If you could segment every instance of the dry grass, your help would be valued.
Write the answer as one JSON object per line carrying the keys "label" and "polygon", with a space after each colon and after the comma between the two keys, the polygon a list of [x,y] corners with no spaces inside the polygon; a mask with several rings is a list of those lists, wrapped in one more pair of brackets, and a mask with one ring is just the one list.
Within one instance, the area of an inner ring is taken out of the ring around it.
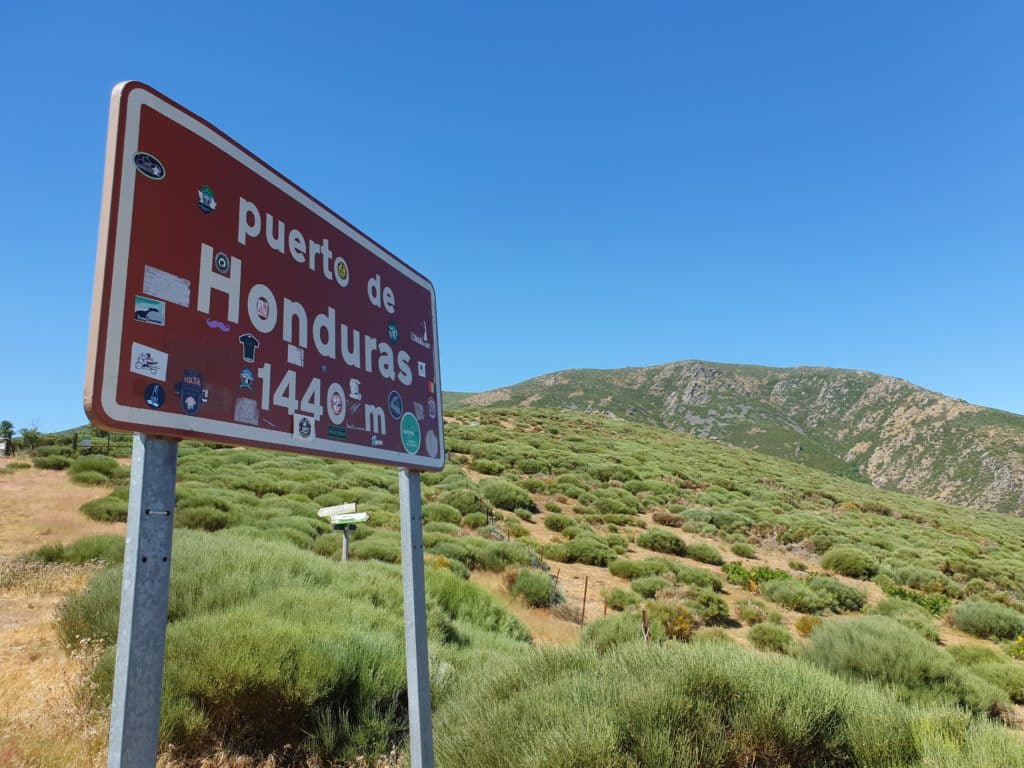
{"label": "dry grass", "polygon": [[507,609],[518,617],[527,626],[537,645],[573,645],[579,641],[581,627],[577,624],[554,615],[550,609],[532,608],[510,595],[504,583],[503,575],[484,571],[474,571],[471,576],[471,581],[487,590],[499,598]]}
{"label": "dry grass", "polygon": [[10,768],[98,767],[104,764],[107,722],[91,713],[88,706],[91,691],[82,684],[84,670],[91,667],[95,650],[86,643],[70,655],[59,645],[53,627],[53,612],[64,595],[82,588],[95,570],[94,566],[71,566],[13,562],[0,559],[0,698],[0,765]]}
{"label": "dry grass", "polygon": [[[64,472],[33,469],[22,469],[12,474],[0,475],[0,555],[20,554],[47,544],[68,543],[87,535],[105,533],[124,533],[124,524],[104,523],[91,520],[78,511],[82,504],[110,493],[109,487],[83,486],[72,484]],[[0,467],[10,463],[11,458],[0,458]]]}

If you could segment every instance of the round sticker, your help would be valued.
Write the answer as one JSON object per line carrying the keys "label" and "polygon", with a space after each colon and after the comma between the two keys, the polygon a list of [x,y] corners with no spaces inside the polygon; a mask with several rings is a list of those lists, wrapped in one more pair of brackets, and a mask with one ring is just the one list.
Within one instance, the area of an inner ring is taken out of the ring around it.
{"label": "round sticker", "polygon": [[388,408],[391,415],[395,420],[399,420],[402,416],[403,410],[403,402],[400,394],[396,391],[391,391],[388,397]]}
{"label": "round sticker", "polygon": [[136,152],[133,159],[138,171],[149,178],[156,180],[160,180],[164,178],[166,174],[164,167],[160,161],[154,156],[145,152]]}
{"label": "round sticker", "polygon": [[341,256],[336,258],[334,270],[337,283],[342,287],[346,287],[349,283],[350,275],[347,263]]}
{"label": "round sticker", "polygon": [[400,425],[401,438],[404,449],[410,454],[414,454],[418,452],[420,447],[421,437],[419,424],[415,417],[412,413],[406,412],[402,417]]}
{"label": "round sticker", "polygon": [[228,274],[230,267],[230,258],[223,252],[219,252],[215,255],[214,262],[214,268],[221,274]]}
{"label": "round sticker", "polygon": [[426,434],[425,441],[427,453],[431,458],[437,458],[439,447],[439,443],[437,435],[433,430],[429,430]]}

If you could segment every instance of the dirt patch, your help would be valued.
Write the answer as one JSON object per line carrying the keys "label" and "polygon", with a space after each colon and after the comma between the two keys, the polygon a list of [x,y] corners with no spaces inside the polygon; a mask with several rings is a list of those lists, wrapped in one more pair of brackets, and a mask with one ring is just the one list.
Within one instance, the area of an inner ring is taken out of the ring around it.
{"label": "dirt patch", "polygon": [[16,557],[46,544],[67,543],[93,533],[123,533],[125,525],[93,522],[78,510],[83,503],[109,494],[109,488],[72,485],[65,472],[21,468],[12,474],[0,475],[0,764],[6,768],[99,768],[104,765],[108,722],[88,712],[89,687],[83,686],[82,670],[90,666],[93,651],[87,642],[69,655],[59,642],[54,625],[55,610],[65,596],[82,591],[99,566],[50,565],[21,561]]}
{"label": "dirt patch", "polygon": [[471,575],[471,581],[489,591],[501,600],[504,606],[525,623],[537,645],[573,645],[579,640],[581,627],[577,624],[553,615],[549,609],[531,608],[508,593],[501,574],[476,571]]}
{"label": "dirt patch", "polygon": [[[32,468],[0,475],[0,555],[13,555],[25,553],[46,544],[68,543],[87,535],[105,533],[124,534],[125,524],[96,522],[88,518],[78,510],[82,504],[107,495],[111,491],[109,487],[82,486],[71,483],[65,472]],[[9,463],[10,459],[1,459],[0,466]]]}
{"label": "dirt patch", "polygon": [[96,566],[12,564],[10,560],[0,558],[7,587],[0,589],[0,765],[10,768],[47,768],[61,766],[100,767],[104,762],[107,722],[88,711],[89,688],[82,686],[82,670],[90,665],[93,651],[86,642],[70,655],[59,643],[53,624],[54,612],[65,595],[80,591],[95,572]]}

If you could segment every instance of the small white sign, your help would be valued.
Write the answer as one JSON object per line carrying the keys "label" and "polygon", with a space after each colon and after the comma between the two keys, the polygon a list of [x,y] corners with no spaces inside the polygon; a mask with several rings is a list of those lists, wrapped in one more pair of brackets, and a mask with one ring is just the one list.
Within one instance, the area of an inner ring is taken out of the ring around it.
{"label": "small white sign", "polygon": [[318,516],[324,518],[329,518],[337,515],[352,514],[356,512],[357,506],[355,502],[351,502],[329,507],[320,508],[318,512]]}
{"label": "small white sign", "polygon": [[331,521],[333,525],[357,523],[367,522],[368,518],[368,512],[357,512],[352,514],[335,515],[331,516]]}

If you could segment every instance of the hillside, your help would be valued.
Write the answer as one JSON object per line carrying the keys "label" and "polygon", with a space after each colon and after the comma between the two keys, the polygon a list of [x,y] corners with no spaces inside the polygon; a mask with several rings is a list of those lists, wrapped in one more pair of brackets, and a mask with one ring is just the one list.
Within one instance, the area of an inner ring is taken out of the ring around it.
{"label": "hillside", "polygon": [[463,404],[547,407],[601,413],[726,442],[894,490],[967,506],[1024,516],[1024,416],[976,406],[916,386],[904,380],[861,371],[823,368],[772,368],[691,361],[649,367],[611,370],[569,370],[538,377],[515,385],[465,398]]}
{"label": "hillside", "polygon": [[[1024,520],[897,494],[758,453],[607,417],[536,409],[464,408],[446,419],[451,461],[442,473],[423,475],[424,534],[437,747],[442,764],[459,768],[554,766],[649,768],[769,764],[799,766],[1024,766],[1020,703],[1024,703]],[[405,725],[404,686],[396,472],[386,467],[188,443],[181,446],[175,518],[175,535],[162,738],[168,767],[241,764],[351,766],[398,765]],[[25,564],[0,557],[0,609],[11,594],[27,604],[39,569],[107,561],[82,594],[61,604],[54,627],[74,658],[87,642],[81,714],[98,751],[110,689],[122,541],[115,535],[38,548]],[[35,459],[74,488],[106,485],[111,494],[81,506],[93,521],[122,520],[127,507],[124,465],[103,456],[74,457],[53,445]],[[99,751],[74,762],[36,758],[46,744],[62,743],[64,719],[20,725],[18,697],[0,692],[0,756],[12,733],[27,767],[101,764]],[[316,515],[317,506],[355,500],[371,519],[354,533],[351,563],[338,562],[340,541]],[[42,470],[11,465],[0,474],[0,498],[9,497],[11,514]],[[26,651],[19,680],[37,675]]]}

